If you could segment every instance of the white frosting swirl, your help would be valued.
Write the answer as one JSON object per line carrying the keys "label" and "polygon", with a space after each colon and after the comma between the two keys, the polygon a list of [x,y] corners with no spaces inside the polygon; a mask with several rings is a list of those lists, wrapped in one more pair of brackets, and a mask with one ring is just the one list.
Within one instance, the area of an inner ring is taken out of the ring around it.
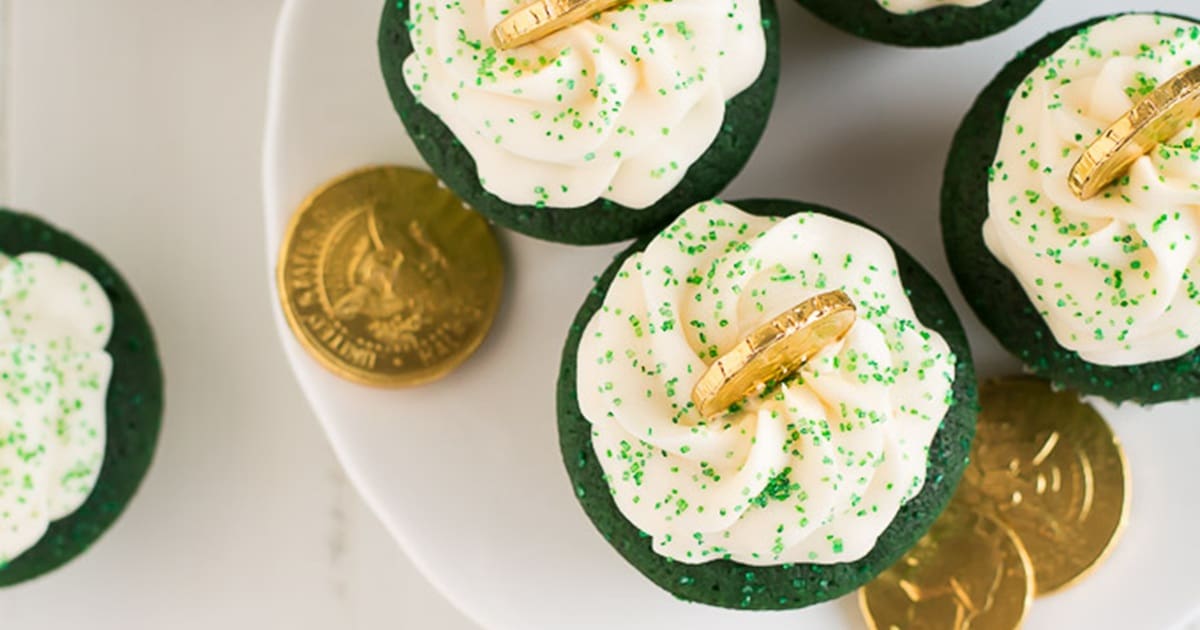
{"label": "white frosting swirl", "polygon": [[404,63],[404,78],[415,97],[446,124],[474,159],[482,187],[511,204],[569,208],[586,205],[602,197],[635,209],[652,205],[674,188],[719,134],[727,101],[754,83],[764,67],[766,45],[758,0],[646,0],[622,5],[528,45],[505,51],[493,49],[489,31],[506,14],[526,0],[468,0],[452,3],[430,0],[413,0],[410,33],[414,51]]}
{"label": "white frosting swirl", "polygon": [[1151,15],[1128,15],[1104,21],[1077,35],[1030,74],[1010,102],[989,186],[989,216],[983,230],[988,249],[1015,274],[1059,343],[1091,363],[1114,366],[1139,364],[1178,357],[1200,346],[1200,128],[1195,124],[1138,161],[1125,178],[1091,201],[1080,201],[1068,190],[1067,177],[1086,146],[1158,84],[1200,61],[1200,26],[1190,21]]}
{"label": "white frosting swirl", "polygon": [[111,357],[104,351],[112,331],[113,310],[101,286],[86,272],[72,264],[42,253],[25,253],[13,259],[3,258],[0,265],[0,567],[36,544],[46,532],[49,523],[75,512],[92,492],[102,466],[106,439],[106,397],[112,369]]}
{"label": "white frosting swirl", "polygon": [[975,7],[982,6],[992,0],[877,0],[880,6],[890,12],[898,14],[907,14],[916,13],[935,8],[946,6]]}
{"label": "white frosting swirl", "polygon": [[[578,353],[578,388],[581,411],[593,425],[592,443],[617,506],[628,520],[652,537],[655,552],[687,564],[726,559],[752,565],[849,562],[866,556],[899,509],[924,486],[930,444],[951,402],[956,359],[942,338],[918,322],[901,281],[892,249],[882,237],[864,228],[820,214],[804,213],[781,219],[754,216],[718,201],[692,207],[640,252],[626,259],[582,337]],[[708,365],[756,327],[811,296],[840,288],[854,299],[860,317],[844,340],[833,344],[780,387],[723,416],[701,418],[689,398],[694,385]]]}

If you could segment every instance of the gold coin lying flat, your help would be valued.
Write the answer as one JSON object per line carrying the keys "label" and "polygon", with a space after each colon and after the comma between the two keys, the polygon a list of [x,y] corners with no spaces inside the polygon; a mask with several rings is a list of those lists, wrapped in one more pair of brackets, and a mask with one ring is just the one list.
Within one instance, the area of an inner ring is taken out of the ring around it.
{"label": "gold coin lying flat", "polygon": [[610,8],[623,4],[626,0],[533,0],[510,13],[494,27],[491,34],[496,47],[502,50],[518,47],[538,40]]}
{"label": "gold coin lying flat", "polygon": [[503,263],[500,249],[488,224],[430,174],[401,167],[377,167],[354,172],[325,185],[306,200],[294,216],[282,244],[277,271],[277,283],[283,310],[293,333],[307,351],[335,374],[358,383],[382,386],[406,386],[426,383],[445,376],[472,354],[486,336],[499,305],[503,280]]}
{"label": "gold coin lying flat", "polygon": [[1033,568],[1019,540],[1007,526],[953,501],[928,533],[896,564],[859,591],[860,606],[872,630],[1012,630],[1020,626],[1034,594]]}
{"label": "gold coin lying flat", "polygon": [[1179,74],[1159,86],[1105,131],[1087,148],[1070,173],[1069,187],[1077,197],[1084,200],[1092,198],[1121,176],[1140,158],[1149,153],[1159,144],[1171,139],[1200,114],[1200,66]]}
{"label": "gold coin lying flat", "polygon": [[856,310],[852,300],[843,291],[833,291],[810,298],[756,329],[707,368],[693,389],[692,400],[702,415],[712,416],[723,412],[767,383],[779,381],[796,371],[826,346],[840,339],[850,330],[856,319]]}
{"label": "gold coin lying flat", "polygon": [[1032,559],[1039,595],[1050,593],[1074,583],[1106,557],[1124,528],[1129,504],[1129,479],[1124,454],[1107,423],[1092,407],[1080,401],[1077,394],[1069,392],[1054,393],[1046,382],[1031,378],[1010,378],[984,383],[980,391],[982,410],[978,420],[978,432],[959,494],[975,508],[992,514],[1015,531]]}

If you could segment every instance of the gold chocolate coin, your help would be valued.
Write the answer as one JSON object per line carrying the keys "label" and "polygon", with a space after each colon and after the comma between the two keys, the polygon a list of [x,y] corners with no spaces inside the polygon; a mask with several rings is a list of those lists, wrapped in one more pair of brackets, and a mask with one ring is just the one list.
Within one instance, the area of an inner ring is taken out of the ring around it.
{"label": "gold chocolate coin", "polygon": [[1073,392],[1054,392],[1046,381],[1021,377],[984,382],[980,391],[982,410],[978,420],[978,432],[959,494],[975,508],[993,515],[1015,531],[1032,559],[1039,596],[1050,593],[1074,583],[1108,556],[1125,525],[1129,504],[1129,479],[1123,451],[1105,420]]}
{"label": "gold chocolate coin", "polygon": [[1200,114],[1200,67],[1194,67],[1173,77],[1154,90],[1092,142],[1074,166],[1069,176],[1069,187],[1078,198],[1086,200],[1095,196],[1111,183],[1120,177],[1140,158],[1149,153],[1160,143],[1169,140],[1181,131]]}
{"label": "gold chocolate coin", "polygon": [[491,33],[496,47],[502,50],[518,47],[543,38],[557,31],[589,18],[601,12],[624,3],[628,0],[534,0],[511,12],[494,27]]}
{"label": "gold chocolate coin", "polygon": [[1012,531],[1002,523],[954,501],[924,537],[897,563],[859,591],[859,605],[872,630],[1012,630],[1020,626],[1034,594],[1034,576],[1029,557]]}
{"label": "gold chocolate coin", "polygon": [[820,294],[803,302],[754,330],[730,351],[716,360],[699,379],[692,392],[692,400],[702,415],[712,416],[723,412],[767,383],[778,382],[799,369],[822,349],[844,337],[856,321],[856,308],[850,297],[840,290]]}
{"label": "gold chocolate coin", "polygon": [[354,172],[332,181],[313,193],[294,215],[282,243],[277,270],[277,283],[283,310],[290,327],[302,346],[325,367],[348,380],[376,386],[409,386],[430,382],[445,376],[474,352],[489,331],[500,301],[504,273],[502,255],[489,224],[428,173],[400,167],[376,167]]}

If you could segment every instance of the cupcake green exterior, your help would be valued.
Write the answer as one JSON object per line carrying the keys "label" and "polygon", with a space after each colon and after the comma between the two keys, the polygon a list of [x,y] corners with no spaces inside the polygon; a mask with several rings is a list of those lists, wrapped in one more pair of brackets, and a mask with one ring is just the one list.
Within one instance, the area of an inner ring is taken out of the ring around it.
{"label": "cupcake green exterior", "polygon": [[[684,600],[728,608],[754,610],[796,609],[833,599],[861,587],[897,561],[927,531],[949,502],[967,463],[978,411],[977,385],[967,339],[956,314],[939,285],[913,258],[889,240],[896,256],[901,277],[920,321],[943,336],[957,357],[954,399],[930,448],[927,483],[920,493],[903,507],[867,556],[856,562],[830,565],[796,564],[769,567],[749,566],[724,559],[694,566],[677,562],[654,553],[650,540],[622,515],[613,501],[591,441],[591,425],[580,410],[577,392],[577,355],[583,331],[604,300],[606,294],[624,259],[648,246],[653,236],[646,236],[622,253],[598,280],[574,320],[565,345],[557,388],[558,425],[561,451],[574,494],[598,531],[626,560],[657,585]],[[739,209],[761,216],[786,216],[811,210],[864,226],[863,222],[823,207],[786,200],[732,201]]]}
{"label": "cupcake green exterior", "polygon": [[1060,346],[1015,276],[991,254],[984,243],[982,227],[989,214],[988,172],[995,160],[1008,105],[1017,88],[1041,61],[1058,50],[1081,30],[1113,16],[1105,16],[1059,30],[1042,39],[1012,60],[978,97],[955,136],[946,167],[942,198],[941,218],[944,245],[954,276],[974,312],[1004,347],[1025,363],[1035,374],[1082,393],[1100,396],[1115,402],[1133,401],[1147,404],[1200,397],[1200,349],[1172,360],[1129,366],[1103,366],[1086,362],[1075,352]]}
{"label": "cupcake green exterior", "polygon": [[106,404],[106,447],[102,468],[93,492],[77,511],[50,524],[48,531],[36,545],[0,569],[0,587],[16,585],[55,570],[86,551],[114,523],[134,496],[151,463],[160,431],[163,406],[163,376],[151,327],[133,292],[119,274],[101,255],[84,243],[33,216],[0,209],[0,252],[12,257],[26,252],[44,252],[70,262],[89,272],[103,288],[113,307],[114,329],[106,350],[113,358],[113,369]]}
{"label": "cupcake green exterior", "polygon": [[883,9],[876,0],[797,0],[823,20],[840,29],[863,38],[894,45],[914,47],[934,47],[955,45],[991,36],[1007,29],[1021,21],[1040,5],[1042,0],[993,0],[977,7],[943,6],[911,14],[896,14]]}
{"label": "cupcake green exterior", "polygon": [[413,52],[407,25],[410,3],[385,0],[378,42],[383,75],[395,108],[422,157],[443,182],[473,208],[497,224],[540,239],[580,245],[609,243],[628,239],[660,229],[688,207],[719,194],[747,163],[764,131],[773,104],[779,75],[779,31],[774,0],[761,0],[761,16],[767,44],[765,64],[756,82],[728,102],[720,133],[704,154],[689,168],[683,180],[663,198],[648,208],[632,209],[602,198],[578,208],[543,208],[509,204],[483,189],[472,156],[435,114],[418,103],[405,82],[402,70],[403,61]]}

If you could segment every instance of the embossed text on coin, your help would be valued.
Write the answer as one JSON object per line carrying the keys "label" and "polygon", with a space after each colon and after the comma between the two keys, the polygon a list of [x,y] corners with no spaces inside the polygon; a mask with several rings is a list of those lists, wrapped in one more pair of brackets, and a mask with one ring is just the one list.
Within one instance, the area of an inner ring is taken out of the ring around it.
{"label": "embossed text on coin", "polygon": [[422,384],[444,376],[474,352],[487,333],[500,301],[504,263],[489,225],[428,173],[397,167],[379,167],[352,173],[319,189],[300,207],[285,237],[280,254],[277,281],[284,313],[299,342],[321,363],[340,376],[365,384],[397,386]]}

